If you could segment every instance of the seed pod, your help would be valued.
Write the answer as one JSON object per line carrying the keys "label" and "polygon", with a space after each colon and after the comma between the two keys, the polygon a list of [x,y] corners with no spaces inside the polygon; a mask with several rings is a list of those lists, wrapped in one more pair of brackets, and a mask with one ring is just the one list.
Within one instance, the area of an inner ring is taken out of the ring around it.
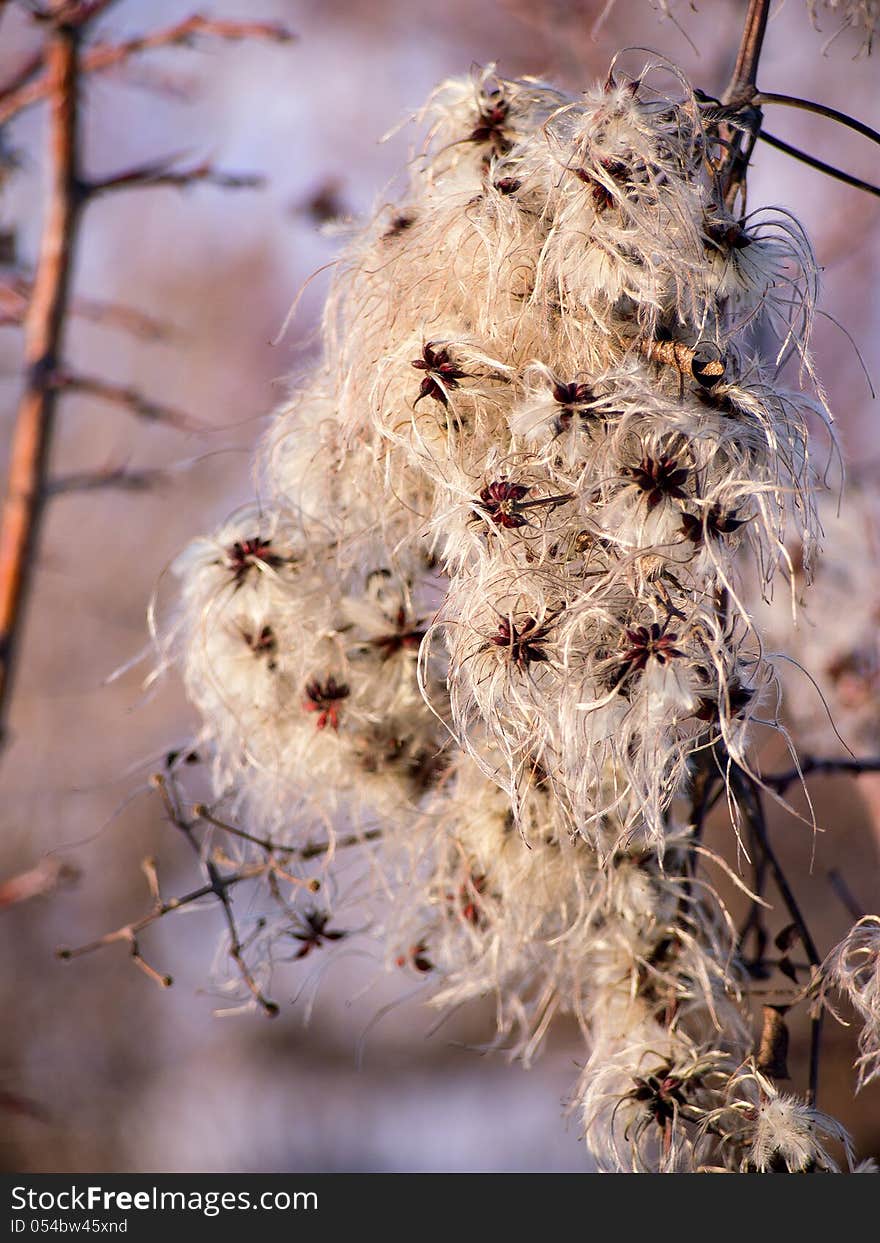
{"label": "seed pod", "polygon": [[789,1042],[789,1033],[784,1017],[788,1007],[765,1005],[763,1009],[763,1025],[759,1047],[757,1065],[759,1070],[775,1079],[790,1079],[787,1063],[787,1057]]}
{"label": "seed pod", "polygon": [[712,388],[724,378],[726,368],[725,361],[718,347],[713,342],[699,342],[694,348],[691,361],[691,372],[694,378],[705,388]]}

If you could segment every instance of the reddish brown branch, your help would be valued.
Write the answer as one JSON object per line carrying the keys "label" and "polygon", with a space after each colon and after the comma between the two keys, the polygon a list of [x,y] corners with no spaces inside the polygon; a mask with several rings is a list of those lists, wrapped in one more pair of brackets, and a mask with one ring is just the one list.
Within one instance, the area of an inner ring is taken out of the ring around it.
{"label": "reddish brown branch", "polygon": [[[137,54],[162,48],[191,46],[198,37],[211,37],[234,41],[251,38],[259,38],[286,43],[294,38],[292,32],[280,23],[260,22],[243,22],[216,20],[195,15],[170,27],[118,43],[96,43],[83,54],[81,69],[87,73],[104,71],[120,66]],[[17,75],[23,79],[17,86],[15,81],[0,93],[0,126],[23,110],[47,98],[51,90],[48,73],[35,77],[30,63]]]}
{"label": "reddish brown branch", "polygon": [[729,104],[737,104],[751,101],[755,91],[758,67],[763,45],[770,8],[770,0],[749,0],[749,4],[733,73],[724,95],[724,103]]}
{"label": "reddish brown branch", "polygon": [[48,35],[46,49],[47,79],[51,96],[49,139],[50,194],[33,290],[25,322],[25,384],[15,420],[6,493],[0,523],[0,741],[4,735],[16,646],[30,582],[42,512],[44,475],[58,392],[51,379],[58,364],[81,204],[76,188],[79,181],[78,40],[77,31],[59,22]]}
{"label": "reddish brown branch", "polygon": [[[24,323],[25,382],[13,432],[7,488],[0,524],[0,743],[4,737],[17,642],[23,618],[47,489],[45,475],[55,409],[60,392],[77,392],[122,405],[140,417],[191,430],[197,425],[182,413],[151,400],[133,387],[67,371],[60,364],[65,317],[70,308],[69,287],[81,211],[91,196],[118,189],[160,184],[181,187],[204,181],[226,188],[251,187],[262,183],[255,175],[222,173],[205,162],[186,169],[172,169],[168,160],[126,171],[91,185],[83,174],[79,157],[79,97],[82,72],[112,66],[138,51],[184,43],[201,34],[229,38],[266,37],[281,41],[290,37],[283,27],[260,22],[218,22],[196,16],[174,27],[118,45],[98,44],[83,52],[79,42],[85,26],[110,8],[116,0],[54,0],[33,13],[47,24],[43,61],[46,71],[36,78],[34,61],[23,67],[5,96],[0,95],[0,126],[25,103],[48,97],[50,104],[49,143],[49,197],[38,264],[25,313],[13,282],[0,323]],[[120,486],[135,486],[130,478],[120,475],[112,480]]]}
{"label": "reddish brown branch", "polygon": [[755,103],[757,73],[769,14],[770,0],[749,0],[743,31],[734,70],[723,97],[723,104],[733,110],[737,117],[736,122],[721,125],[720,138],[726,146],[726,155],[719,175],[722,191],[727,207],[732,210],[737,199],[741,198],[741,208],[745,212],[746,184],[747,170],[762,121],[761,109]]}
{"label": "reddish brown branch", "polygon": [[12,78],[0,89],[0,105],[10,97],[18,93],[39,74],[45,63],[45,56],[42,48],[19,67]]}

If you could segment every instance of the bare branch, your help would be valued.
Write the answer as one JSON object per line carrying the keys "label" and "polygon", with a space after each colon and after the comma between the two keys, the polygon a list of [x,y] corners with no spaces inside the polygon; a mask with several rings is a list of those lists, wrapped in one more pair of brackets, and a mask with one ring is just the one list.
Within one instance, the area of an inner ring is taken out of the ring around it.
{"label": "bare branch", "polygon": [[728,104],[737,104],[751,101],[755,90],[758,67],[762,50],[770,8],[770,0],[749,0],[748,8],[736,61],[732,76],[724,95],[724,102]]}
{"label": "bare branch", "polygon": [[143,311],[121,304],[100,299],[82,298],[77,297],[73,301],[70,308],[72,313],[90,321],[128,332],[145,340],[156,341],[169,341],[175,334],[175,328],[166,322]]}
{"label": "bare branch", "polygon": [[[183,814],[173,775],[154,774],[151,782],[161,798],[168,820],[183,836],[197,856],[206,882],[179,898],[164,900],[161,895],[155,860],[147,859],[142,863],[153,904],[147,914],[81,946],[56,950],[58,957],[68,961],[119,942],[128,944],[131,957],[138,967],[163,987],[171,986],[171,977],[162,975],[146,963],[140,951],[139,934],[153,923],[171,913],[211,897],[221,905],[229,936],[229,953],[244,984],[262,1010],[270,1017],[279,1013],[278,1006],[262,992],[245,958],[246,944],[241,940],[228,891],[244,881],[265,879],[283,914],[288,917],[292,910],[282,897],[277,881],[282,880],[316,893],[321,884],[316,878],[304,879],[292,875],[285,869],[292,861],[307,861],[345,847],[360,845],[381,837],[381,830],[372,830],[360,835],[353,834],[331,841],[298,847],[282,846],[268,839],[259,838],[221,820],[204,804],[193,805],[191,820]],[[196,838],[195,829],[199,821],[259,847],[267,856],[261,861],[235,864],[231,871],[221,871],[215,857],[206,856],[203,844]]]}
{"label": "bare branch", "polygon": [[16,645],[21,626],[42,514],[44,478],[58,391],[50,381],[59,356],[68,301],[72,262],[81,208],[75,189],[79,176],[79,51],[76,30],[59,24],[47,38],[46,63],[52,98],[49,134],[49,163],[50,191],[36,275],[25,324],[25,384],[15,420],[6,493],[0,523],[0,736],[2,740],[12,681]]}
{"label": "bare branch", "polygon": [[[82,59],[82,71],[86,73],[100,72],[119,67],[140,53],[174,46],[191,47],[198,38],[210,37],[233,41],[248,39],[263,39],[279,43],[289,42],[295,37],[290,30],[280,23],[223,21],[195,15],[170,27],[118,43],[100,42],[86,50]],[[50,92],[49,74],[34,77],[37,67],[25,66],[18,74],[24,79],[18,84],[14,81],[0,93],[0,126],[23,110],[47,98]]]}
{"label": "bare branch", "polygon": [[880,187],[839,169],[766,132],[762,130],[758,137],[768,145],[785,153],[797,159],[803,163],[843,183],[862,190],[872,195],[880,197]]}
{"label": "bare branch", "polygon": [[824,758],[805,756],[800,761],[798,768],[793,768],[782,773],[767,776],[762,778],[764,784],[778,793],[784,794],[789,787],[807,776],[815,774],[834,775],[843,774],[857,776],[880,771],[880,757],[849,758],[845,757]]}
{"label": "bare branch", "polygon": [[198,183],[206,183],[226,189],[250,189],[263,187],[265,179],[261,174],[245,173],[231,173],[216,169],[210,162],[205,161],[189,168],[175,170],[171,166],[178,157],[173,156],[129,169],[104,179],[83,183],[79,189],[85,198],[92,198],[114,191],[161,186],[183,189]]}
{"label": "bare branch", "polygon": [[150,421],[162,423],[190,432],[204,429],[204,425],[179,410],[151,400],[134,387],[58,368],[52,374],[50,381],[52,391],[89,396],[125,407],[137,417]]}
{"label": "bare branch", "polygon": [[778,104],[802,110],[828,118],[854,131],[880,146],[880,132],[846,113],[829,106],[786,94],[772,93],[762,91],[755,96],[754,101],[757,105]]}
{"label": "bare branch", "polygon": [[98,491],[107,489],[134,492],[145,492],[167,480],[167,473],[161,469],[130,470],[122,466],[97,471],[73,473],[46,481],[44,495],[49,499],[73,493]]}
{"label": "bare branch", "polygon": [[361,834],[350,834],[334,840],[316,844],[308,844],[303,847],[287,847],[274,842],[270,839],[257,837],[218,819],[205,804],[197,803],[192,808],[193,815],[233,835],[258,846],[270,853],[276,853],[302,861],[307,861],[334,851],[381,839],[383,834],[381,829],[369,830]]}
{"label": "bare branch", "polygon": [[[69,302],[69,312],[94,322],[127,331],[146,340],[158,341],[167,340],[173,335],[173,328],[158,318],[126,305],[99,299],[76,297]],[[20,325],[24,322],[33,286],[33,278],[23,274],[18,274],[6,281],[0,281],[0,325]]]}
{"label": "bare branch", "polygon": [[[821,959],[812,935],[782,867],[770,841],[763,808],[760,788],[755,780],[734,763],[731,773],[731,781],[742,803],[757,845],[767,862],[778,890],[814,972],[820,968]],[[822,1012],[817,1010],[811,1017],[811,1028],[809,1082],[806,1098],[808,1104],[815,1104],[817,1096],[823,1019]]]}

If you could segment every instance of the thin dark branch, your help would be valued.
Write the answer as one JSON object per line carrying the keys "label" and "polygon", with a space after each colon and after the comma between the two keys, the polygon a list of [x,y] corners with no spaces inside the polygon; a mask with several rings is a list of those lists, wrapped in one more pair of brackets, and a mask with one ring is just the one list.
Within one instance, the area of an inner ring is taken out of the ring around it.
{"label": "thin dark branch", "polygon": [[195,803],[192,808],[192,813],[195,818],[206,822],[240,839],[258,846],[269,854],[278,853],[288,856],[298,854],[298,848],[281,846],[270,839],[258,837],[217,818],[204,803]]}
{"label": "thin dark branch", "polygon": [[29,299],[29,293],[22,288],[19,281],[0,282],[0,325],[7,326],[15,325],[19,326],[24,323],[26,316]]}
{"label": "thin dark branch", "polygon": [[[821,963],[818,950],[783,869],[770,842],[762,801],[760,785],[737,765],[732,765],[731,781],[740,799],[757,845],[769,865],[773,878],[808,958],[811,968],[818,969]],[[817,1098],[821,1047],[822,1017],[821,1012],[814,1012],[811,1018],[811,1030],[809,1083],[806,1098],[808,1104],[814,1104]]]}
{"label": "thin dark branch", "polygon": [[770,8],[770,0],[749,0],[748,8],[734,69],[723,98],[725,104],[738,104],[751,102],[754,94],[758,69]]}
{"label": "thin dark branch", "polygon": [[[271,1017],[278,1013],[278,1006],[266,997],[257,983],[245,957],[247,945],[241,940],[228,891],[244,881],[266,878],[284,914],[289,915],[291,909],[283,898],[277,883],[280,878],[314,893],[321,887],[317,878],[305,880],[289,875],[280,862],[307,861],[339,849],[359,845],[383,836],[380,828],[302,847],[282,846],[268,839],[260,838],[219,819],[203,804],[194,804],[191,821],[184,814],[174,781],[162,774],[155,774],[151,780],[161,799],[168,821],[183,837],[196,855],[206,878],[205,883],[178,898],[162,900],[154,862],[148,859],[143,863],[154,905],[147,914],[92,941],[74,948],[60,948],[57,956],[67,961],[120,942],[128,943],[132,960],[162,987],[171,986],[171,977],[162,975],[147,964],[141,955],[138,937],[143,930],[167,915],[205,899],[214,898],[221,906],[229,937],[229,953],[244,984],[262,1010]],[[235,837],[260,847],[267,854],[263,861],[241,863],[230,871],[222,871],[213,858],[207,856],[195,830],[201,820]]]}
{"label": "thin dark branch", "polygon": [[880,757],[851,758],[841,757],[826,758],[805,756],[801,760],[798,768],[793,768],[782,773],[770,775],[762,778],[763,784],[780,794],[784,794],[790,786],[807,776],[816,774],[833,775],[843,774],[857,776],[880,771]]}
{"label": "thin dark branch", "polygon": [[778,104],[788,106],[828,118],[849,128],[880,145],[880,133],[864,123],[849,115],[829,106],[789,95],[761,91],[754,98],[754,102],[760,106],[767,104]]}
{"label": "thin dark branch", "polygon": [[221,906],[229,934],[229,953],[251,995],[267,1016],[274,1017],[279,1013],[279,1006],[264,995],[256,981],[242,954],[242,946],[232,908],[228,888],[243,876],[241,868],[225,876],[212,859],[205,856],[194,830],[194,824],[183,816],[176,790],[162,774],[155,774],[152,781],[164,804],[169,821],[178,829],[196,854],[207,876],[209,890]]}
{"label": "thin dark branch", "polygon": [[736,108],[742,119],[736,123],[722,126],[719,136],[727,149],[719,175],[722,193],[727,207],[732,210],[737,198],[741,196],[743,211],[745,206],[747,172],[757,136],[761,129],[762,115],[760,107],[755,105],[756,79],[769,14],[770,0],[749,0],[740,46],[732,75],[722,98],[723,104]]}
{"label": "thin dark branch", "polygon": [[835,867],[827,872],[827,878],[831,887],[852,919],[857,922],[865,916],[866,910],[857,900],[842,874]]}
{"label": "thin dark branch", "polygon": [[769,145],[799,160],[809,166],[846,184],[862,190],[873,195],[880,197],[880,187],[867,182],[862,179],[841,170],[804,152],[798,148],[768,133],[763,128],[757,136]]}

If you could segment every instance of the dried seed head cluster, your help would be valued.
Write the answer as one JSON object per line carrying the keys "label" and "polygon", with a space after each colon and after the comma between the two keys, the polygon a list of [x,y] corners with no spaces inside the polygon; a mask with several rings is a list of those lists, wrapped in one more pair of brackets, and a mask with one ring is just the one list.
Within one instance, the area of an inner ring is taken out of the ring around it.
{"label": "dried seed head cluster", "polygon": [[[488,994],[496,1000],[498,1041],[528,1062],[557,1013],[575,1014],[590,1048],[575,1099],[591,1150],[603,1169],[822,1167],[822,1132],[797,1104],[739,1071],[751,1047],[730,923],[703,868],[710,858],[676,808],[691,775],[720,755],[749,772],[748,725],[758,712],[773,715],[773,673],[742,597],[739,559],[766,590],[794,538],[808,574],[817,537],[807,423],[824,417],[807,350],[817,275],[807,238],[785,212],[729,212],[717,174],[724,149],[704,123],[701,99],[667,66],[652,65],[635,81],[616,76],[576,99],[536,80],[506,81],[489,69],[439,87],[421,114],[430,134],[403,201],[381,209],[343,255],[327,307],[324,361],[277,416],[260,456],[262,507],[241,513],[178,560],[182,610],[167,645],[179,658],[214,756],[215,795],[256,830],[288,845],[307,844],[315,826],[382,838],[370,861],[382,874],[379,922],[390,963],[422,980],[437,1007]],[[297,958],[327,939],[325,912],[259,928],[267,960],[280,939],[295,937]],[[799,385],[786,388],[779,372],[792,357]]]}

